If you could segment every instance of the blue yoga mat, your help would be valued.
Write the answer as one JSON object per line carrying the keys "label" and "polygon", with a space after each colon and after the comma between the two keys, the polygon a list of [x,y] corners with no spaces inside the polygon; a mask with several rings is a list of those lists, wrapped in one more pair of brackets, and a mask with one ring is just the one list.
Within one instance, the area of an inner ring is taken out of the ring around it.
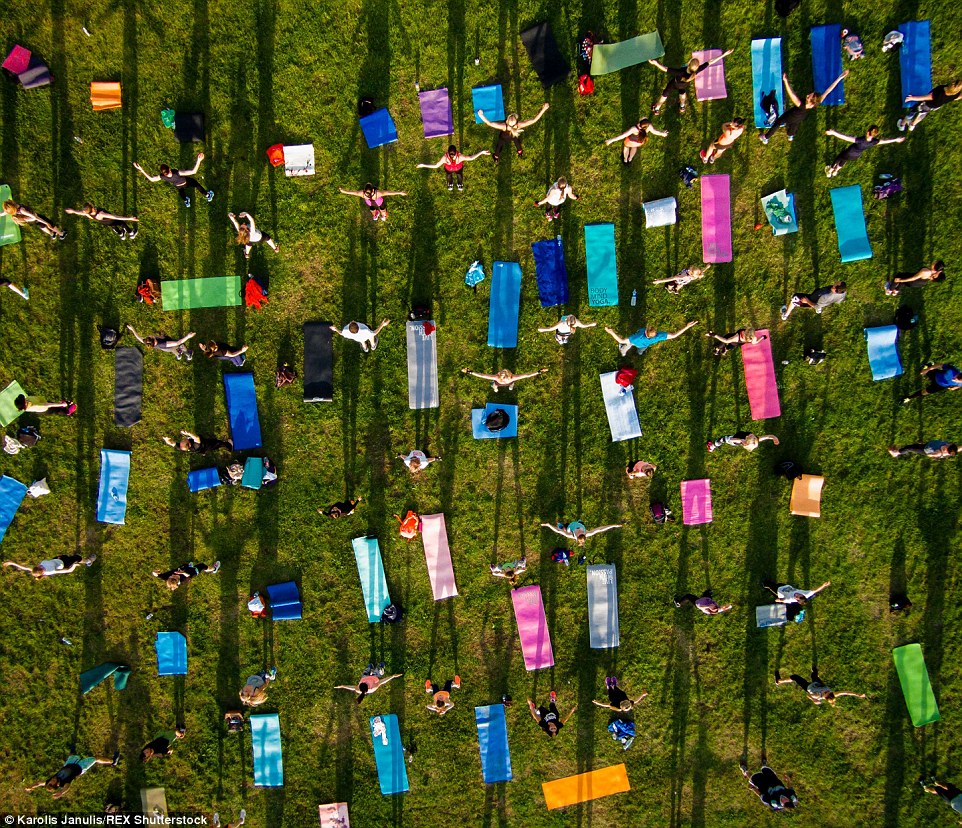
{"label": "blue yoga mat", "polygon": [[472,103],[475,122],[479,124],[483,123],[477,115],[478,110],[483,110],[486,118],[490,121],[495,122],[503,121],[505,117],[502,86],[498,84],[488,86],[476,87],[472,89]]}
{"label": "blue yoga mat", "polygon": [[588,224],[584,228],[589,307],[617,306],[618,302],[618,283],[617,274],[614,223]]}
{"label": "blue yoga mat", "polygon": [[495,261],[493,265],[489,307],[488,346],[500,348],[517,348],[522,271],[519,263],[513,262]]}
{"label": "blue yoga mat", "polygon": [[254,782],[255,787],[284,787],[283,758],[279,714],[273,714],[254,714],[250,715],[251,737],[253,756]]}
{"label": "blue yoga mat", "polygon": [[838,238],[839,252],[843,263],[872,258],[872,250],[868,238],[863,209],[861,190],[859,184],[845,187],[831,189],[830,193]]}
{"label": "blue yoga mat", "polygon": [[155,643],[158,671],[159,676],[187,675],[187,645],[185,637],[180,632],[157,632]]}
{"label": "blue yoga mat", "polygon": [[[813,27],[810,33],[813,67],[814,91],[820,95],[842,72],[841,24],[828,24]],[[828,96],[823,98],[822,105],[836,106],[845,104],[844,80]]]}
{"label": "blue yoga mat", "polygon": [[[378,717],[371,717],[370,724],[374,753],[380,788],[382,795],[390,795],[407,792],[409,788],[397,715],[388,714]],[[382,735],[375,735],[376,719],[381,719],[387,731]]]}
{"label": "blue yoga mat", "polygon": [[554,239],[539,241],[532,244],[532,251],[535,263],[537,284],[541,306],[546,307],[566,304],[569,299],[568,277],[565,263],[562,239],[560,235]]}
{"label": "blue yoga mat", "polygon": [[12,478],[5,475],[0,479],[0,540],[1,542],[27,492],[27,486]]}
{"label": "blue yoga mat", "polygon": [[302,604],[299,590],[295,581],[282,583],[268,586],[267,590],[272,621],[287,620],[300,620],[302,616]]}
{"label": "blue yoga mat", "polygon": [[398,134],[393,119],[385,107],[359,119],[360,126],[369,148],[374,148],[398,141]]}
{"label": "blue yoga mat", "polygon": [[258,414],[255,387],[252,373],[229,373],[224,375],[223,380],[234,451],[243,451],[261,448],[261,431]]}
{"label": "blue yoga mat", "polygon": [[761,129],[767,128],[766,114],[761,105],[762,98],[774,92],[778,105],[778,115],[784,113],[784,98],[782,74],[781,38],[755,39],[751,44],[754,120],[756,128]]}
{"label": "blue yoga mat", "polygon": [[361,537],[352,539],[352,542],[361,583],[365,607],[369,622],[374,623],[380,621],[385,608],[391,603],[378,541],[376,538]]}
{"label": "blue yoga mat", "polygon": [[[518,429],[518,405],[487,403],[484,409],[471,409],[472,432],[474,439],[488,439],[511,438],[517,437]],[[504,410],[509,416],[509,424],[500,431],[490,431],[485,425],[488,416],[494,411],[499,408]]]}
{"label": "blue yoga mat", "polygon": [[125,521],[131,452],[103,449],[101,453],[101,468],[97,512],[97,522],[123,525]]}
{"label": "blue yoga mat", "polygon": [[241,484],[243,487],[258,490],[262,487],[264,474],[264,459],[259,457],[248,457],[245,463]]}
{"label": "blue yoga mat", "polygon": [[485,783],[490,784],[511,781],[512,773],[505,714],[505,710],[502,704],[475,707],[475,714],[478,733],[483,779]]}
{"label": "blue yoga mat", "polygon": [[[901,24],[898,29],[905,37],[899,52],[902,98],[911,95],[927,95],[932,89],[930,20],[912,21]],[[916,104],[904,103],[904,107],[908,108]]]}
{"label": "blue yoga mat", "polygon": [[903,371],[897,347],[898,329],[896,325],[891,325],[865,329],[864,333],[867,343],[868,355],[873,381],[877,381],[892,378],[901,375]]}
{"label": "blue yoga mat", "polygon": [[220,486],[221,482],[217,467],[210,467],[189,472],[187,478],[187,484],[191,492],[196,492]]}

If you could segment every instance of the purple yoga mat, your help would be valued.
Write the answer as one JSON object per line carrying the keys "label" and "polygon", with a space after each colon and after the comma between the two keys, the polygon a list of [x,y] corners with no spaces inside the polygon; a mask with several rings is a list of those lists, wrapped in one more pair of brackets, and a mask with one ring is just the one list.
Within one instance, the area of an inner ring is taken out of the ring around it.
{"label": "purple yoga mat", "polygon": [[730,202],[730,177],[726,175],[707,175],[701,177],[701,197],[703,248],[703,260],[707,263],[723,263],[732,261],[731,211]]}
{"label": "purple yoga mat", "polygon": [[420,92],[419,97],[425,139],[449,135],[453,134],[453,120],[451,104],[447,88]]}
{"label": "purple yoga mat", "polygon": [[710,479],[698,479],[681,481],[681,493],[683,516],[683,524],[688,525],[696,525],[712,522],[713,517],[710,487]]}
{"label": "purple yoga mat", "polygon": [[768,330],[758,329],[755,334],[767,337],[755,344],[746,344],[741,347],[746,386],[753,420],[763,420],[781,416],[780,405],[774,369],[770,335]]}
{"label": "purple yoga mat", "polygon": [[[727,98],[728,94],[726,85],[724,61],[720,61],[696,75],[695,82],[696,97],[698,101],[707,101]],[[706,62],[723,55],[722,49],[709,49],[701,51],[694,51],[691,56],[701,62]]]}
{"label": "purple yoga mat", "polygon": [[531,585],[511,591],[512,598],[526,670],[530,671],[553,666],[554,659],[539,585]]}

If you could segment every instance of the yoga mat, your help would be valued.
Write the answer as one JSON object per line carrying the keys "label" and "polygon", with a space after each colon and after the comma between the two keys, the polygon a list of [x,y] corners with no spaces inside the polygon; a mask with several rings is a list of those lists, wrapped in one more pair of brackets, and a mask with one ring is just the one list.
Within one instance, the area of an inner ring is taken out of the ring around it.
{"label": "yoga mat", "polygon": [[864,334],[867,341],[868,355],[873,381],[877,381],[897,377],[903,373],[897,346],[897,341],[899,332],[897,326],[892,325],[865,329]]}
{"label": "yoga mat", "polygon": [[554,660],[544,609],[540,587],[536,585],[531,585],[512,590],[511,593],[526,670],[531,671],[553,666]]}
{"label": "yoga mat", "polygon": [[271,714],[254,714],[250,715],[251,738],[253,754],[254,783],[255,787],[284,787],[284,778],[281,733],[278,713]]}
{"label": "yoga mat", "polygon": [[120,82],[112,81],[105,81],[97,82],[95,81],[90,83],[90,97],[93,111],[101,111],[118,108],[122,107],[122,91]]}
{"label": "yoga mat", "polygon": [[[927,95],[932,89],[930,20],[904,22],[898,28],[905,38],[899,51],[902,99],[910,95]],[[916,104],[904,103],[904,107],[908,108]]]}
{"label": "yoga mat", "polygon": [[684,525],[698,525],[712,522],[713,518],[710,485],[710,479],[683,480],[680,487],[682,503],[683,521]]}
{"label": "yoga mat", "polygon": [[781,38],[755,39],[751,43],[754,120],[756,128],[764,129],[770,126],[761,105],[762,98],[774,92],[778,105],[778,115],[784,113],[784,97],[782,73]]}
{"label": "yoga mat", "polygon": [[408,392],[409,409],[439,408],[439,398],[437,360],[437,339],[434,321],[407,321],[406,326]]}
{"label": "yoga mat", "polygon": [[426,139],[443,136],[452,135],[454,131],[452,109],[451,103],[447,88],[438,89],[419,92],[419,100],[424,133]]}
{"label": "yoga mat", "polygon": [[315,174],[315,152],[313,144],[283,146],[285,177],[296,177],[311,176]]}
{"label": "yoga mat", "polygon": [[241,481],[241,486],[258,491],[263,485],[264,467],[265,469],[264,459],[260,457],[248,457],[245,462],[244,469]]}
{"label": "yoga mat", "polygon": [[241,306],[242,302],[240,275],[219,277],[209,277],[175,280],[165,280],[161,282],[162,308],[166,311],[205,308]]}
{"label": "yoga mat", "polygon": [[[704,70],[695,77],[694,83],[697,100],[701,102],[728,98],[725,73],[724,59]],[[722,55],[722,49],[708,49],[692,52],[692,57],[702,63],[710,61]]]}
{"label": "yoga mat", "polygon": [[517,348],[522,271],[519,263],[511,262],[495,261],[493,265],[489,305],[488,346],[500,348]]}
{"label": "yoga mat", "polygon": [[435,601],[457,596],[458,594],[451,558],[444,516],[443,514],[422,515],[421,531],[428,572]]}
{"label": "yoga mat", "polygon": [[615,240],[615,227],[613,223],[587,224],[584,229],[589,306],[594,307],[616,306],[618,302],[618,285]]}
{"label": "yoga mat", "polygon": [[320,828],[350,828],[348,803],[342,802],[340,803],[330,803],[319,806],[319,812]]}
{"label": "yoga mat", "polygon": [[386,108],[382,108],[366,116],[359,119],[361,129],[369,148],[374,148],[398,141],[398,134],[393,119]]}
{"label": "yoga mat", "polygon": [[597,44],[593,47],[590,74],[596,76],[613,72],[663,56],[665,52],[658,30],[656,30],[621,42]]}
{"label": "yoga mat", "polygon": [[941,720],[938,705],[933,692],[921,647],[918,643],[914,643],[895,648],[893,652],[893,660],[898,673],[903,693],[912,722],[915,728]]}
{"label": "yoga mat", "polygon": [[175,112],[173,132],[178,142],[182,143],[203,142],[206,134],[205,125],[205,115],[201,112]]}
{"label": "yoga mat", "polygon": [[533,67],[545,89],[567,77],[570,72],[570,67],[560,51],[550,26],[549,22],[541,22],[521,32],[520,36],[527,51]]}
{"label": "yoga mat", "polygon": [[12,478],[5,475],[0,478],[0,541],[2,541],[20,506],[27,492],[27,486]]}
{"label": "yoga mat", "polygon": [[174,676],[187,674],[187,646],[186,639],[180,632],[156,632],[155,647],[157,660],[158,676]]}
{"label": "yoga mat", "polygon": [[[762,207],[765,212],[766,218],[773,230],[773,235],[778,236],[798,232],[798,227],[793,194],[788,193],[783,189],[761,199]],[[781,221],[775,214],[774,207],[781,207],[787,212],[791,220],[787,222]]]}
{"label": "yoga mat", "polygon": [[112,675],[114,678],[114,690],[121,691],[125,689],[132,669],[127,665],[111,662],[107,662],[83,672],[80,676],[80,692],[85,695]]}
{"label": "yoga mat", "polygon": [[[141,809],[141,815],[152,815],[146,818],[145,824],[151,824],[151,818],[159,815],[164,817],[168,816],[168,808],[166,800],[165,789],[161,787],[147,787],[140,789]],[[157,825],[163,824],[160,820],[153,819],[153,824]]]}
{"label": "yoga mat", "polygon": [[[842,62],[841,26],[837,24],[827,24],[813,27],[810,32],[812,52],[814,91],[821,95],[843,71]],[[845,104],[844,80],[828,96],[823,98],[821,105],[836,106]]]}
{"label": "yoga mat", "polygon": [[650,228],[674,225],[677,221],[677,203],[675,197],[667,197],[642,204],[645,215],[646,228]]}
{"label": "yoga mat", "polygon": [[775,626],[784,626],[787,622],[787,612],[786,605],[782,604],[757,606],[755,610],[756,618],[756,626],[759,628],[765,628]]}
{"label": "yoga mat", "polygon": [[295,581],[290,581],[268,586],[266,590],[268,595],[268,601],[272,621],[293,620],[300,620],[302,616],[302,604],[299,590]]}
{"label": "yoga mat", "polygon": [[498,704],[474,707],[478,734],[483,780],[487,784],[511,781],[513,777],[509,749],[504,704]]}
{"label": "yoga mat", "polygon": [[188,487],[191,492],[196,492],[220,486],[221,482],[217,467],[211,467],[190,471],[187,476],[187,483]]}
{"label": "yoga mat", "polygon": [[589,645],[591,649],[604,649],[618,647],[620,643],[620,637],[616,569],[613,563],[587,566],[587,582]]}
{"label": "yoga mat", "polygon": [[559,234],[555,239],[535,242],[531,246],[535,264],[537,284],[541,308],[567,304],[569,299],[568,276],[565,263],[562,238]]}
{"label": "yoga mat", "polygon": [[804,474],[794,480],[790,500],[790,511],[792,515],[816,518],[820,518],[820,506],[821,492],[824,485],[824,477],[810,474]]}
{"label": "yoga mat", "polygon": [[333,333],[330,328],[331,323],[326,321],[304,322],[303,402],[331,402],[333,398]]}
{"label": "yoga mat", "polygon": [[[471,413],[472,429],[472,434],[475,439],[488,439],[511,438],[517,437],[518,431],[518,405],[487,403],[484,409],[472,409]],[[500,431],[490,431],[485,425],[488,416],[495,410],[501,408],[509,415],[509,424]]]}
{"label": "yoga mat", "polygon": [[223,375],[223,380],[234,451],[243,451],[262,448],[261,431],[258,414],[255,387],[252,373],[229,373]]}
{"label": "yoga mat", "polygon": [[547,807],[551,810],[596,799],[618,793],[630,791],[630,787],[625,765],[621,764],[584,773],[541,784]]}
{"label": "yoga mat", "polygon": [[0,394],[0,425],[5,427],[17,419],[23,412],[16,408],[15,403],[16,398],[21,395],[25,395],[24,391],[17,381],[12,381]]}
{"label": "yoga mat", "polygon": [[24,47],[18,45],[14,45],[2,64],[2,68],[10,72],[15,75],[19,75],[26,70],[29,64],[32,53]]}
{"label": "yoga mat", "polygon": [[[0,246],[18,243],[21,239],[21,235],[20,228],[12,218],[4,212],[0,211]],[[12,200],[12,193],[10,187],[5,184],[0,186],[0,204],[8,200]]]}
{"label": "yoga mat", "polygon": [[352,539],[352,544],[360,578],[366,612],[370,623],[380,622],[384,610],[391,602],[388,590],[383,563],[377,538],[360,537]]}
{"label": "yoga mat", "polygon": [[615,382],[616,371],[600,374],[601,388],[610,430],[612,441],[617,442],[641,437],[642,433],[632,390],[622,394],[622,387]]}
{"label": "yoga mat", "polygon": [[101,453],[101,470],[99,484],[97,515],[97,522],[121,525],[125,523],[131,452],[103,449]]}
{"label": "yoga mat", "polygon": [[[382,795],[390,795],[407,792],[409,788],[402,743],[397,716],[393,714],[371,717],[369,721],[380,788]],[[377,717],[381,719],[386,729],[386,733],[382,735],[375,735],[375,721]]]}
{"label": "yoga mat", "polygon": [[746,388],[753,420],[763,420],[781,416],[780,404],[773,360],[770,331],[760,328],[755,334],[767,337],[754,344],[745,344],[740,347],[744,369]]}
{"label": "yoga mat", "polygon": [[478,110],[482,110],[489,121],[496,122],[504,121],[506,115],[503,100],[503,90],[500,84],[472,88],[472,104],[475,123],[479,124],[483,123],[477,114]]}
{"label": "yoga mat", "polygon": [[731,213],[730,196],[730,177],[726,175],[706,175],[701,177],[701,196],[703,259],[709,263],[717,263],[732,262],[732,249]]}
{"label": "yoga mat", "polygon": [[41,59],[34,55],[31,58],[28,68],[18,76],[18,79],[25,90],[37,88],[49,85],[53,79],[48,66]]}
{"label": "yoga mat", "polygon": [[139,349],[132,347],[118,347],[115,352],[115,408],[114,415],[115,425],[122,427],[131,427],[141,420],[141,414],[143,383],[143,356]]}
{"label": "yoga mat", "polygon": [[838,239],[839,252],[843,263],[872,258],[872,251],[867,232],[863,209],[861,190],[859,184],[831,189],[830,193]]}

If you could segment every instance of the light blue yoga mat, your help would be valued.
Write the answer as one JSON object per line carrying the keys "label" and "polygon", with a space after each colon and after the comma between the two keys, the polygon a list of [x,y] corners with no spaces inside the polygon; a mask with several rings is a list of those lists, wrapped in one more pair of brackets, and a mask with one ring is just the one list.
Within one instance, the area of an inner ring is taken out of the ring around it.
{"label": "light blue yoga mat", "polygon": [[491,289],[489,305],[488,346],[500,348],[517,348],[522,273],[520,264],[516,262],[495,261],[492,270]]}
{"label": "light blue yoga mat", "polygon": [[594,307],[616,306],[618,302],[618,285],[615,240],[615,226],[611,223],[585,225],[584,232],[589,306]]}
{"label": "light blue yoga mat", "polygon": [[509,749],[504,704],[490,705],[475,707],[475,715],[478,734],[483,780],[487,784],[511,781],[513,777]]}
{"label": "light blue yoga mat", "polygon": [[587,566],[587,583],[589,647],[593,649],[605,649],[618,647],[620,643],[620,633],[616,569],[614,563]]}
{"label": "light blue yoga mat", "polygon": [[[842,59],[841,26],[836,23],[812,27],[810,37],[812,51],[814,91],[821,95],[842,72]],[[828,96],[823,98],[821,105],[835,106],[845,104],[844,80]]]}
{"label": "light blue yoga mat", "polygon": [[[902,98],[911,95],[925,95],[932,91],[930,20],[912,21],[901,24],[898,29],[905,37],[899,52]],[[904,107],[908,108],[916,104],[904,103]]]}
{"label": "light blue yoga mat", "polygon": [[483,123],[477,115],[478,110],[482,110],[489,121],[498,122],[505,120],[505,112],[503,100],[503,90],[500,84],[472,88],[472,105],[475,122],[479,124]]}
{"label": "light blue yoga mat", "polygon": [[253,753],[254,785],[258,787],[284,787],[284,778],[281,734],[278,714],[254,714],[250,715],[251,737]]}
{"label": "light blue yoga mat", "polygon": [[155,642],[158,671],[158,676],[174,676],[187,674],[187,645],[185,637],[180,632],[157,632]]}
{"label": "light blue yoga mat", "polygon": [[376,538],[361,537],[352,539],[353,547],[361,583],[365,607],[369,622],[374,623],[380,621],[385,608],[391,603],[378,541]]}
{"label": "light blue yoga mat", "polygon": [[226,373],[223,380],[234,451],[243,451],[262,448],[261,435],[253,373]]}
{"label": "light blue yoga mat", "polygon": [[864,333],[867,343],[868,355],[873,381],[877,381],[897,377],[903,373],[897,346],[897,341],[899,332],[897,326],[891,325],[865,329]]}
{"label": "light blue yoga mat", "polygon": [[187,480],[188,487],[191,492],[196,492],[216,487],[221,485],[218,469],[215,467],[194,470],[188,473]]}
{"label": "light blue yoga mat", "polygon": [[859,184],[845,187],[831,189],[830,193],[838,238],[839,252],[843,263],[872,258],[872,251],[867,234],[861,191]]}
{"label": "light blue yoga mat", "polygon": [[[517,437],[518,431],[518,405],[487,403],[484,409],[472,409],[471,413],[472,429],[472,434],[475,439],[488,439],[511,438]],[[500,431],[490,431],[485,424],[487,418],[492,412],[499,408],[504,410],[509,415],[509,424]]]}
{"label": "light blue yoga mat", "polygon": [[622,394],[622,387],[615,382],[616,372],[609,372],[600,375],[601,387],[612,439],[613,443],[641,437],[642,433],[632,390]]}
{"label": "light blue yoga mat", "polygon": [[97,522],[121,525],[125,523],[131,452],[103,449],[101,453],[101,468],[97,512]]}
{"label": "light blue yoga mat", "polygon": [[[778,236],[798,232],[798,227],[794,201],[794,195],[783,189],[762,198],[761,203],[767,219],[773,231],[773,235]],[[784,222],[783,217],[790,220]]]}
{"label": "light blue yoga mat", "polygon": [[[392,714],[370,717],[370,724],[374,753],[380,788],[382,795],[390,795],[407,792],[409,788],[397,715]],[[379,734],[380,730],[378,719],[383,723],[384,732]]]}
{"label": "light blue yoga mat", "polygon": [[114,678],[114,688],[118,691],[124,690],[132,671],[128,665],[111,662],[107,662],[83,672],[80,676],[80,691],[84,696],[112,675]]}
{"label": "light blue yoga mat", "polygon": [[778,115],[784,113],[784,98],[782,74],[781,38],[755,39],[751,44],[754,120],[756,128],[764,129],[771,125],[766,120],[766,115],[761,105],[762,98],[774,92],[778,105]]}
{"label": "light blue yoga mat", "polygon": [[0,479],[0,540],[1,542],[27,492],[27,486],[12,478],[5,475]]}

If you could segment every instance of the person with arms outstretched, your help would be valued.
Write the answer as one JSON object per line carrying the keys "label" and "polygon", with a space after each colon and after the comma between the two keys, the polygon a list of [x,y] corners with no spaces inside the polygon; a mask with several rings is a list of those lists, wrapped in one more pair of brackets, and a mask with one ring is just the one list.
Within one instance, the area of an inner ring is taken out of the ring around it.
{"label": "person with arms outstretched", "polygon": [[766,132],[759,132],[759,139],[763,144],[767,144],[779,128],[784,126],[789,141],[793,141],[802,122],[820,105],[822,100],[832,92],[844,78],[848,76],[850,70],[845,70],[820,94],[813,91],[806,95],[804,103],[791,87],[786,74],[782,75],[785,90],[793,105],[778,116]]}
{"label": "person with arms outstretched", "polygon": [[185,207],[189,208],[191,204],[189,190],[194,189],[203,194],[208,202],[212,202],[214,195],[214,191],[208,189],[193,177],[198,173],[201,163],[206,156],[201,152],[196,157],[195,164],[192,168],[183,170],[176,170],[165,164],[161,164],[159,168],[159,175],[148,174],[138,162],[133,162],[133,166],[148,180],[154,183],[161,181],[177,189]]}
{"label": "person with arms outstretched", "polygon": [[492,122],[486,116],[483,110],[478,110],[477,115],[483,123],[499,132],[494,151],[492,157],[495,163],[499,162],[501,151],[510,140],[514,144],[518,158],[522,157],[523,151],[521,136],[524,130],[536,124],[549,109],[549,104],[545,102],[536,117],[522,122],[516,113],[509,114],[504,121]]}

